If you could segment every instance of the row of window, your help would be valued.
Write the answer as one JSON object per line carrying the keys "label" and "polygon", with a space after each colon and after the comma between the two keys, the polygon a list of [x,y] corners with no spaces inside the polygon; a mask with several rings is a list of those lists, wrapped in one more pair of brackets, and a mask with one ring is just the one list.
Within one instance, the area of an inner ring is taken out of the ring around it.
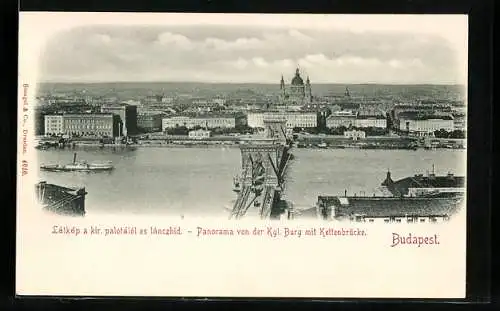
{"label": "row of window", "polygon": [[72,129],[107,129],[111,129],[112,127],[112,125],[90,125],[86,124],[88,125],[69,125],[65,128]]}
{"label": "row of window", "polygon": [[44,134],[49,135],[53,135],[51,134],[60,135],[66,134],[77,135],[85,135],[89,136],[102,135],[107,135],[112,136],[112,131],[95,131],[89,132],[81,131],[63,132],[58,130],[54,130],[52,131],[48,131]]}
{"label": "row of window", "polygon": [[267,118],[285,118],[290,121],[291,119],[298,120],[314,121],[318,120],[316,115],[311,116],[307,115],[298,115],[300,116],[295,115],[283,114],[281,115],[270,115],[262,116],[264,115],[254,116],[250,116],[249,119],[257,120],[262,121]]}
{"label": "row of window", "polygon": [[[67,119],[64,121],[68,122],[79,123],[90,123],[101,122],[104,120],[100,119]],[[105,117],[106,121],[107,120],[111,119],[109,117]]]}
{"label": "row of window", "polygon": [[303,128],[310,127],[316,127],[316,123],[298,123],[293,124],[286,124],[290,127],[299,127]]}
{"label": "row of window", "polygon": [[201,122],[192,122],[188,123],[186,122],[184,123],[163,123],[163,127],[166,128],[173,128],[181,126],[191,127],[198,126],[205,127],[203,126],[214,127],[235,127],[235,123],[224,122],[207,122],[209,123]]}
{"label": "row of window", "polygon": [[70,132],[71,135],[89,136],[94,136],[99,135],[103,136],[104,135],[112,136],[112,132],[110,131],[101,131],[93,132],[77,131],[73,131],[75,132]]}

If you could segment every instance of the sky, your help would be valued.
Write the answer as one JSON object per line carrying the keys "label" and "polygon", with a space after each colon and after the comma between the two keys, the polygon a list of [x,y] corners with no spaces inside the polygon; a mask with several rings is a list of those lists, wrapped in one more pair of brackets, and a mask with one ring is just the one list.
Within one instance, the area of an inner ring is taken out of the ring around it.
{"label": "sky", "polygon": [[459,84],[464,82],[464,65],[463,52],[452,38],[446,36],[447,31],[418,32],[418,23],[411,30],[393,22],[392,27],[367,27],[361,29],[347,25],[340,27],[308,27],[303,24],[285,20],[280,23],[271,24],[257,23],[192,23],[163,25],[159,23],[145,24],[122,24],[80,25],[59,31],[49,37],[39,55],[40,80],[47,82],[108,82],[131,81],[237,83],[279,83],[282,74],[288,84],[298,66],[304,78],[309,76],[312,83],[369,83],[392,84]]}

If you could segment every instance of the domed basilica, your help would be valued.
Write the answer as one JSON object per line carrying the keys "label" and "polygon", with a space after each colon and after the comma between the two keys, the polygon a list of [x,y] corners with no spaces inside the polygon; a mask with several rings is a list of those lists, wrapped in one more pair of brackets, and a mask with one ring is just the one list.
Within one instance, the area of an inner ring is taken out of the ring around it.
{"label": "domed basilica", "polygon": [[300,71],[297,67],[295,75],[291,81],[290,85],[286,88],[283,76],[281,77],[280,88],[280,99],[281,103],[285,104],[298,105],[309,104],[312,102],[312,98],[311,87],[309,78],[308,76],[305,83],[300,75]]}

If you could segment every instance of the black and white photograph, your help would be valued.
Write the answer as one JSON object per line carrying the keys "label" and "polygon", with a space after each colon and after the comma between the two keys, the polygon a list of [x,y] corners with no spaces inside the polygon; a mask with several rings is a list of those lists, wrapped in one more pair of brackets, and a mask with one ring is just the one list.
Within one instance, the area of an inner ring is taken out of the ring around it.
{"label": "black and white photograph", "polygon": [[444,36],[407,31],[358,31],[348,28],[316,28],[303,25],[269,26],[256,23],[245,25],[193,25],[80,26],[54,34],[41,52],[34,121],[40,174],[37,195],[44,208],[66,214],[105,213],[147,213],[181,216],[259,217],[266,219],[299,219],[304,217],[337,220],[397,222],[438,222],[450,218],[464,201],[466,145],[466,88],[460,51]]}
{"label": "black and white photograph", "polygon": [[20,15],[18,170],[18,292],[26,294],[122,296],[237,297],[353,297],[460,298],[465,296],[468,83],[467,15],[246,14],[29,12]]}

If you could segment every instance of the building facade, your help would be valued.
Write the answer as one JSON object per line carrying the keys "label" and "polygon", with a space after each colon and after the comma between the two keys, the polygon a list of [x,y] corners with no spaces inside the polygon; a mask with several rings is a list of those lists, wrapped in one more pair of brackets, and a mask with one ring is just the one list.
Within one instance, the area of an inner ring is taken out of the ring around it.
{"label": "building facade", "polygon": [[418,198],[412,197],[413,198],[370,196],[345,196],[341,197],[325,196],[319,196],[317,204],[317,213],[322,219],[349,220],[359,222],[401,223],[434,223],[449,220],[450,216],[459,209],[463,200],[457,197],[457,200],[449,200],[449,198],[441,198],[441,199],[425,197]]}
{"label": "building facade", "polygon": [[64,134],[64,120],[63,115],[46,115],[44,118],[44,132],[46,136],[56,135],[60,135]]}
{"label": "building facade", "polygon": [[428,114],[439,113],[452,113],[453,111],[451,105],[441,104],[432,104],[420,103],[417,105],[413,104],[397,104],[391,109],[391,113],[393,118],[397,119],[400,113],[404,113],[408,112]]}
{"label": "building facade", "polygon": [[176,116],[162,119],[162,131],[165,131],[166,129],[175,128],[179,127],[184,126],[189,129],[196,127],[209,128],[234,128],[238,126],[246,124],[246,118],[242,115],[235,116],[223,115],[208,115],[204,116],[197,116],[193,117],[185,116]]}
{"label": "building facade", "polygon": [[118,117],[111,114],[100,113],[96,114],[74,114],[52,115],[45,115],[45,135],[65,135],[83,137],[112,137],[117,136],[119,122]]}
{"label": "building facade", "polygon": [[337,110],[339,111],[334,111],[327,117],[326,122],[326,127],[331,128],[345,127],[347,128],[351,127],[362,128],[387,128],[387,118],[381,113],[374,112],[370,113],[361,113],[355,110]]}
{"label": "building facade", "polygon": [[253,112],[249,112],[247,116],[248,126],[254,128],[265,128],[264,123],[264,119],[279,119],[281,118],[286,119],[287,128],[313,128],[317,127],[318,123],[318,117],[316,112],[300,111],[257,111]]}
{"label": "building facade", "polygon": [[326,118],[326,127],[329,128],[333,128],[344,127],[348,128],[354,126],[355,126],[356,118],[357,115],[355,111],[349,110],[343,110],[339,111],[336,111],[332,112],[332,114]]}
{"label": "building facade", "polygon": [[103,114],[68,114],[64,115],[64,122],[65,134],[72,136],[108,137],[112,137],[116,136],[118,128],[118,119],[111,114],[101,113]]}
{"label": "building facade", "polygon": [[119,126],[119,131],[118,136],[125,136],[132,135],[137,133],[137,106],[125,104],[117,104],[111,103],[113,104],[105,104],[101,106],[101,113],[110,113],[119,116],[120,125]]}
{"label": "building facade", "polygon": [[400,113],[397,124],[400,131],[404,131],[419,136],[425,136],[432,135],[435,131],[440,130],[444,130],[450,132],[455,129],[454,118],[450,115],[423,115],[411,113]]}
{"label": "building facade", "polygon": [[355,127],[360,128],[367,128],[371,127],[378,128],[387,128],[387,119],[383,116],[358,116],[355,120],[354,125]]}

